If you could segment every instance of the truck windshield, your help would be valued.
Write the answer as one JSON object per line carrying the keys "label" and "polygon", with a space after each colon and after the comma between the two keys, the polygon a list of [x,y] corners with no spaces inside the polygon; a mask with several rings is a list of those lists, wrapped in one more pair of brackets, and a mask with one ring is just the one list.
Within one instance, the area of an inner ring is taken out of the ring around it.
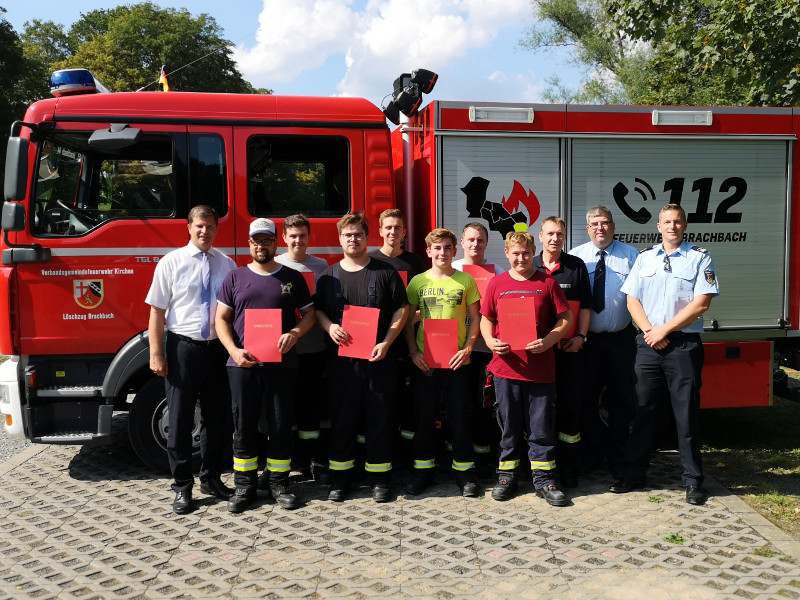
{"label": "truck windshield", "polygon": [[36,182],[33,225],[34,233],[41,236],[80,236],[112,219],[168,217],[174,213],[173,143],[167,135],[146,135],[134,146],[104,156],[90,149],[88,143],[90,132],[66,132],[49,136],[40,147]]}

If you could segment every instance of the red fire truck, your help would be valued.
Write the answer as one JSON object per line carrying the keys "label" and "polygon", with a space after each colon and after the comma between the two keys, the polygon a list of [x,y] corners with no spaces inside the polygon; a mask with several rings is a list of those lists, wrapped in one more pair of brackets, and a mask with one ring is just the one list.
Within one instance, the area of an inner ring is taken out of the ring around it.
{"label": "red fire truck", "polygon": [[[482,220],[490,230],[489,258],[503,265],[503,235],[512,229],[537,231],[543,217],[562,214],[569,225],[567,248],[586,242],[585,210],[598,203],[613,210],[619,239],[641,248],[657,243],[655,224],[659,208],[667,202],[680,202],[689,215],[689,240],[711,250],[723,292],[705,315],[706,364],[703,391],[704,406],[770,405],[775,348],[790,356],[794,352],[800,319],[797,230],[796,142],[799,125],[794,109],[628,107],[432,102],[391,132],[381,109],[362,99],[139,92],[67,94],[34,103],[12,129],[6,161],[0,272],[0,353],[11,357],[0,366],[0,406],[8,432],[40,443],[99,444],[110,440],[113,412],[127,411],[131,443],[145,464],[164,468],[167,419],[163,382],[149,371],[146,293],[159,257],[186,243],[186,216],[192,205],[210,204],[221,214],[216,246],[242,263],[248,261],[247,226],[254,217],[282,218],[301,211],[313,219],[312,253],[333,259],[339,252],[335,221],[349,210],[364,210],[373,224],[384,209],[398,205],[408,215],[410,249],[421,251],[426,231],[442,225],[458,232],[469,221]],[[62,88],[80,87],[66,75]]]}

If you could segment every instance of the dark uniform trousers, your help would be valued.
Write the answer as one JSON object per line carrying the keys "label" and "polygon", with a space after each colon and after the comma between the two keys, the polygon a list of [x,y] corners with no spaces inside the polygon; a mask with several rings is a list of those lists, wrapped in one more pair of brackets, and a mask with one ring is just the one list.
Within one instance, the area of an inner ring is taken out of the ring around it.
{"label": "dark uniform trousers", "polygon": [[286,482],[291,471],[293,407],[297,376],[297,368],[269,368],[256,365],[250,368],[228,367],[228,377],[230,381],[234,427],[233,449],[234,461],[234,482],[236,487],[254,491],[257,487],[259,440],[259,422],[263,410],[268,427],[268,435],[266,465],[272,483]]}
{"label": "dark uniform trousers", "polygon": [[556,419],[558,436],[557,449],[557,467],[560,475],[577,476],[580,462],[581,435],[580,431],[581,407],[583,401],[585,380],[585,363],[583,350],[575,353],[568,353],[556,348],[555,352],[556,380],[557,414]]}
{"label": "dark uniform trousers", "polygon": [[488,463],[491,459],[492,448],[496,448],[499,440],[499,433],[496,420],[493,414],[493,402],[486,402],[485,388],[487,379],[487,372],[486,368],[491,360],[492,352],[473,351],[470,357],[470,363],[463,368],[467,369],[469,376],[469,389],[471,408],[473,450],[477,458]]}
{"label": "dark uniform trousers", "polygon": [[528,456],[535,488],[540,488],[555,483],[556,434],[556,387],[554,383],[545,384],[519,380],[505,379],[495,376],[494,381],[497,403],[497,419],[502,431],[501,435],[498,468],[498,475],[515,476],[514,472],[519,465],[525,442],[523,436],[527,435]]}
{"label": "dark uniform trousers", "polygon": [[413,445],[414,468],[419,469],[434,468],[436,454],[435,429],[440,397],[444,397],[444,402],[452,447],[452,467],[457,471],[463,472],[474,468],[474,462],[471,435],[470,414],[469,378],[467,369],[463,367],[456,370],[441,368],[432,368],[425,374],[415,367],[414,380],[414,405],[415,427]]}
{"label": "dark uniform trousers", "polygon": [[701,446],[699,436],[699,410],[702,366],[704,359],[704,353],[699,334],[676,332],[669,335],[669,345],[661,350],[655,350],[646,343],[641,333],[636,338],[637,349],[635,371],[637,407],[626,449],[624,475],[635,478],[643,477],[648,467],[658,405],[664,389],[668,389],[677,427],[679,453],[683,470],[682,485],[702,485]]}
{"label": "dark uniform trousers", "polygon": [[223,446],[230,433],[230,399],[225,368],[227,353],[222,343],[217,340],[206,342],[193,342],[188,338],[167,332],[166,353],[168,373],[165,379],[167,403],[169,410],[169,427],[167,443],[168,460],[174,480],[172,488],[175,492],[191,490],[193,483],[192,458],[192,435],[196,403],[200,403],[202,422],[200,437],[201,465],[199,475],[202,480],[221,475],[223,457],[228,455]]}
{"label": "dark uniform trousers", "polygon": [[388,473],[392,467],[391,458],[393,450],[393,443],[397,429],[395,417],[395,401],[397,393],[397,362],[391,355],[375,362],[347,357],[339,357],[334,349],[328,353],[327,359],[330,403],[331,430],[328,452],[330,469],[333,476],[350,476],[355,465],[357,435],[364,433],[365,470],[372,474]]}
{"label": "dark uniform trousers", "polygon": [[295,422],[297,430],[298,443],[297,454],[300,462],[304,467],[314,463],[323,464],[323,450],[320,443],[320,423],[326,399],[325,366],[325,350],[319,352],[307,353],[297,355],[299,366],[297,373],[297,383],[295,407]]}
{"label": "dark uniform trousers", "polygon": [[[583,350],[585,354],[585,392],[581,414],[581,462],[584,467],[594,468],[607,456],[609,468],[619,474],[622,464],[622,459],[635,409],[634,382],[634,366],[636,355],[636,329],[630,324],[618,332],[591,332]],[[605,403],[608,413],[608,426],[601,421],[599,399],[605,386]]]}

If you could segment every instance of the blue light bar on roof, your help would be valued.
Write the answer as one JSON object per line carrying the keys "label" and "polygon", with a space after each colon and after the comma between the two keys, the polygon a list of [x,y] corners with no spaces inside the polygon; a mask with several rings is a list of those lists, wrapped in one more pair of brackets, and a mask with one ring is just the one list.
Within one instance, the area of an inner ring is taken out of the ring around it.
{"label": "blue light bar on roof", "polygon": [[59,97],[67,95],[95,93],[109,93],[110,91],[97,80],[88,69],[75,68],[56,71],[50,76],[50,88],[52,96]]}

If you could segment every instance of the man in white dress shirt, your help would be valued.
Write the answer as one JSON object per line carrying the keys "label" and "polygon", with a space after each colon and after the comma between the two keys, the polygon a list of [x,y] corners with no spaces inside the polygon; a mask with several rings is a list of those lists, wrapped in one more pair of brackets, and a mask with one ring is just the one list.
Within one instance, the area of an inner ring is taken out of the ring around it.
{"label": "man in white dress shirt", "polygon": [[[226,434],[230,433],[231,411],[225,364],[228,354],[217,337],[214,325],[217,294],[227,273],[236,268],[235,262],[212,246],[218,229],[218,215],[214,209],[205,205],[197,205],[188,214],[189,244],[165,255],[157,264],[152,284],[145,301],[151,306],[148,331],[151,370],[158,376],[165,377],[169,424],[167,448],[175,495],[172,508],[177,515],[191,511],[193,479],[192,464],[192,431],[196,404],[199,399],[202,418],[200,437],[202,463],[199,474],[202,492],[227,500],[233,492],[220,480]],[[163,342],[166,318],[166,343]]]}
{"label": "man in white dress shirt", "polygon": [[[586,217],[590,241],[571,250],[569,253],[582,259],[586,265],[592,290],[592,309],[588,335],[584,349],[586,355],[585,400],[581,412],[581,462],[583,470],[593,470],[606,456],[610,471],[618,475],[634,409],[634,387],[635,331],[627,306],[627,296],[620,291],[638,255],[636,248],[614,240],[615,226],[611,211],[604,206],[594,206],[588,210]],[[608,428],[604,426],[599,417],[599,398],[605,386],[608,415]]]}

